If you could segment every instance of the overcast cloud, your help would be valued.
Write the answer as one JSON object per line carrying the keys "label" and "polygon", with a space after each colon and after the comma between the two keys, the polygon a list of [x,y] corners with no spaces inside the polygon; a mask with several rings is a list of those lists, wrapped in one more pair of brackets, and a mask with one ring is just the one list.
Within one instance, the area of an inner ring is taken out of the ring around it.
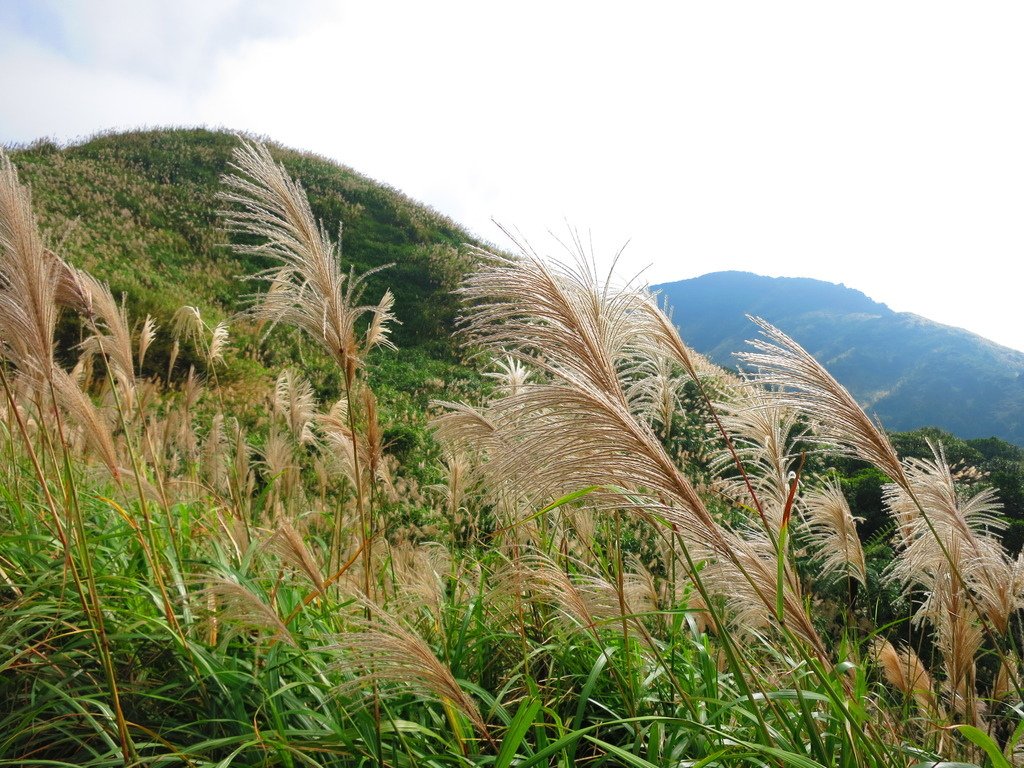
{"label": "overcast cloud", "polygon": [[203,124],[255,132],[336,159],[430,204],[491,241],[502,240],[491,218],[519,228],[540,248],[558,250],[545,231],[564,231],[565,221],[591,234],[603,264],[627,241],[622,268],[658,283],[728,268],[825,279],[855,287],[898,310],[913,311],[1024,350],[1024,327],[1017,312],[1024,250],[1024,99],[1023,7],[1013,3],[744,3],[658,4],[247,2],[243,0],[80,2],[0,0],[0,143],[23,142],[46,136],[68,141],[102,130],[142,126]]}

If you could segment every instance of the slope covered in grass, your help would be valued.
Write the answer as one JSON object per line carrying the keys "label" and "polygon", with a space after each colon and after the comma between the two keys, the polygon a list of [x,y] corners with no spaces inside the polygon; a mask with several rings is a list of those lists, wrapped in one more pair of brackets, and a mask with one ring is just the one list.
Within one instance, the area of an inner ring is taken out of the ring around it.
{"label": "slope covered in grass", "polygon": [[[268,262],[237,255],[224,245],[228,239],[217,223],[219,180],[228,169],[232,151],[239,141],[232,134],[199,129],[178,129],[102,135],[66,148],[42,141],[11,153],[23,180],[32,186],[37,215],[65,258],[109,283],[115,295],[126,294],[135,316],[150,314],[165,323],[180,306],[189,304],[220,317],[235,312],[260,285],[242,280],[270,266]],[[450,220],[394,190],[324,158],[274,146],[273,153],[305,187],[315,216],[333,236],[341,230],[343,261],[358,273],[391,264],[368,280],[367,298],[374,301],[388,287],[395,293],[400,325],[393,334],[399,347],[421,347],[433,356],[452,356],[451,333],[457,302],[451,291],[469,266],[461,248],[475,239]]]}
{"label": "slope covered in grass", "polygon": [[[132,318],[138,323],[151,314],[159,327],[142,374],[165,377],[171,357],[173,314],[184,305],[197,306],[208,323],[230,320],[230,343],[222,376],[229,402],[245,403],[262,396],[278,369],[300,361],[318,392],[329,398],[338,392],[337,370],[290,329],[275,329],[269,336],[236,314],[249,305],[249,296],[266,288],[267,282],[249,279],[271,266],[270,260],[239,254],[226,245],[231,240],[220,226],[218,193],[239,138],[226,132],[196,128],[105,134],[65,148],[43,140],[10,153],[22,180],[31,186],[36,214],[55,251],[68,261],[109,283],[115,297],[124,296]],[[370,375],[381,399],[388,434],[404,445],[424,442],[426,404],[433,398],[471,397],[482,385],[474,367],[464,365],[453,335],[458,302],[453,290],[472,265],[465,246],[481,244],[451,220],[387,186],[322,157],[271,145],[272,153],[305,188],[314,214],[335,240],[340,233],[343,266],[358,275],[383,267],[366,280],[364,300],[373,304],[389,289],[395,296],[395,354],[370,356]],[[81,323],[67,314],[58,331],[61,355],[70,363],[82,334]],[[185,344],[176,359],[175,378],[182,378],[197,358]]]}

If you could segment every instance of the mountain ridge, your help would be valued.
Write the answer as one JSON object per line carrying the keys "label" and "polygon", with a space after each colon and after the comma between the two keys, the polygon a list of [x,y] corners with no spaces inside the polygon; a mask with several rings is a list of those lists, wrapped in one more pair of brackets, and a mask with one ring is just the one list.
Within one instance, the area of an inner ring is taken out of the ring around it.
{"label": "mountain ridge", "polygon": [[798,341],[890,429],[907,430],[933,425],[966,438],[995,436],[1024,445],[1024,354],[967,330],[938,323],[915,313],[897,312],[856,289],[811,278],[767,277],[748,272],[728,271],[652,286],[668,303],[685,340],[716,363],[736,368],[732,353],[743,350],[756,331],[745,315],[761,316]]}

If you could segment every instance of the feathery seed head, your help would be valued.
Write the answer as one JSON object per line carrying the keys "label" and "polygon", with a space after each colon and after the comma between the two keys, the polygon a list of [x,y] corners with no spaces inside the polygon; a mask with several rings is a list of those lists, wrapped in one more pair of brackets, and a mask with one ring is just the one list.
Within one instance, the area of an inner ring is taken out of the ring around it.
{"label": "feathery seed head", "polygon": [[806,415],[816,426],[813,439],[838,447],[874,465],[900,485],[907,486],[907,481],[897,454],[885,434],[866,414],[851,395],[802,347],[781,331],[760,318],[750,318],[760,327],[763,338],[749,342],[757,351],[739,354],[740,359],[756,368],[758,372],[751,378],[758,383],[771,388],[778,388],[779,402]]}
{"label": "feathery seed head", "polygon": [[801,518],[805,523],[809,543],[815,551],[815,557],[819,562],[823,573],[846,574],[862,583],[866,584],[866,565],[863,550],[856,526],[856,520],[837,480],[830,478],[824,485],[803,496],[800,507]]}
{"label": "feathery seed head", "polygon": [[[341,368],[348,382],[352,382],[363,355],[375,346],[393,346],[388,336],[391,323],[395,321],[392,311],[394,298],[388,291],[376,306],[359,306],[366,278],[384,267],[372,270],[359,276],[342,271],[338,246],[315,220],[304,191],[272,157],[264,144],[244,142],[234,152],[234,174],[224,177],[225,190],[220,198],[232,208],[222,213],[228,232],[259,240],[258,244],[235,244],[237,252],[273,259],[277,265],[259,276],[271,280],[270,290],[258,297],[250,312],[260,322],[291,324],[301,329],[322,346]],[[361,341],[357,336],[357,321],[368,312],[371,316],[368,329]]]}
{"label": "feathery seed head", "polygon": [[140,370],[144,364],[145,357],[149,348],[155,339],[158,326],[152,316],[147,314],[138,337],[138,346],[137,357]]}
{"label": "feathery seed head", "polygon": [[341,657],[337,667],[352,677],[339,688],[343,692],[350,693],[380,685],[415,691],[454,705],[473,725],[480,733],[489,738],[488,729],[475,702],[461,687],[448,667],[434,653],[424,639],[377,605],[365,598],[359,598],[359,602],[368,609],[369,616],[352,616],[350,629],[339,634],[332,649],[340,653]]}
{"label": "feathery seed head", "polygon": [[251,631],[267,634],[275,641],[295,645],[291,634],[278,615],[264,599],[254,593],[251,589],[232,579],[222,576],[213,576],[201,594],[206,598],[207,604],[214,607],[214,614],[219,622],[229,627],[232,634]]}
{"label": "feathery seed head", "polygon": [[898,649],[888,641],[880,637],[876,637],[872,645],[872,654],[882,670],[887,682],[905,695],[913,699],[921,710],[927,713],[936,713],[938,705],[934,690],[934,684],[924,665],[914,651],[908,647]]}

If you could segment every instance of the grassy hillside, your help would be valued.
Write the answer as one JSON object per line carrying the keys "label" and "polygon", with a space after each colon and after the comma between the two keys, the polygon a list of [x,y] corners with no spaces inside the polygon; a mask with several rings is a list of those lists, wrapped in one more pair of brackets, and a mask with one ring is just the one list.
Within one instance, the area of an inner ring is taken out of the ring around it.
{"label": "grassy hillside", "polygon": [[[64,259],[109,283],[115,297],[125,296],[131,315],[139,324],[150,313],[161,327],[146,359],[145,376],[165,376],[171,349],[171,318],[182,305],[196,305],[209,323],[231,320],[231,342],[222,376],[229,402],[245,403],[264,394],[279,369],[300,361],[318,393],[330,399],[339,393],[338,372],[319,351],[291,329],[277,329],[263,341],[255,325],[235,315],[249,304],[247,296],[265,289],[267,283],[247,279],[270,266],[270,262],[234,253],[218,223],[220,182],[239,140],[232,134],[201,129],[173,129],[101,135],[77,145],[59,147],[44,141],[11,152],[23,181],[31,185],[40,225]],[[342,263],[357,274],[390,264],[367,280],[364,301],[374,304],[388,288],[396,295],[395,354],[370,356],[369,374],[382,404],[382,418],[389,437],[404,445],[421,445],[425,438],[425,413],[430,399],[477,398],[483,381],[474,368],[463,365],[453,334],[457,303],[453,290],[471,266],[464,245],[480,243],[449,219],[389,187],[321,157],[271,145],[272,153],[306,189],[313,212],[335,239],[341,229]],[[65,315],[59,332],[60,352],[70,362],[83,330],[74,315]],[[180,380],[197,360],[192,350],[183,346],[174,374]]]}
{"label": "grassy hillside", "polygon": [[[199,129],[150,131],[105,135],[62,149],[46,142],[12,152],[23,179],[32,186],[41,224],[59,239],[64,256],[108,282],[115,293],[126,292],[137,313],[168,316],[184,304],[195,304],[224,313],[239,310],[244,296],[256,287],[238,280],[269,265],[238,257],[222,245],[228,240],[217,226],[219,178],[227,171],[236,138],[230,134]],[[458,249],[475,240],[455,223],[398,192],[326,159],[276,146],[273,153],[305,187],[314,213],[333,235],[344,220],[342,238],[343,258],[358,273],[386,264],[394,265],[369,281],[368,295],[377,296],[388,286],[395,292],[403,325],[394,332],[399,346],[447,346],[456,302],[450,291],[467,266]]]}
{"label": "grassy hillside", "polygon": [[[265,269],[269,263],[238,256],[224,245],[228,239],[217,225],[219,179],[227,170],[237,139],[231,134],[200,129],[143,131],[100,136],[64,149],[44,141],[11,153],[23,180],[32,186],[37,215],[65,258],[109,283],[115,295],[126,294],[134,316],[142,318],[149,312],[164,326],[180,306],[194,305],[218,320],[244,307],[246,296],[262,286],[242,279]],[[366,297],[375,301],[387,287],[394,291],[401,325],[393,332],[398,346],[450,361],[456,355],[450,337],[457,304],[451,291],[469,266],[461,248],[476,241],[454,222],[386,186],[321,157],[274,146],[274,154],[305,187],[314,213],[334,236],[344,221],[341,237],[344,263],[359,273],[388,264],[392,265],[368,280]],[[153,357],[153,368],[167,358]]]}
{"label": "grassy hillside", "polygon": [[1024,445],[1024,353],[1006,348],[963,330],[942,325],[908,313],[898,313],[850,288],[809,279],[764,277],[748,273],[722,272],[656,287],[674,309],[674,317],[686,341],[721,365],[736,366],[733,352],[743,351],[754,329],[745,314],[760,316],[779,327],[809,351],[871,412],[892,430],[907,430],[934,425],[965,438],[997,437]]}

